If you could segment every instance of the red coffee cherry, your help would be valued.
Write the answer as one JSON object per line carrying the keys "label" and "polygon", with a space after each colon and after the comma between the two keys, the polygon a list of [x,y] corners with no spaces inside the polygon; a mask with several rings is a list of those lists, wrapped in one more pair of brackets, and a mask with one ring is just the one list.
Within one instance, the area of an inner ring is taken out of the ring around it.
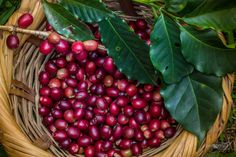
{"label": "red coffee cherry", "polygon": [[26,28],[30,26],[32,24],[33,20],[33,16],[29,13],[25,13],[21,15],[18,20],[18,26],[21,28]]}

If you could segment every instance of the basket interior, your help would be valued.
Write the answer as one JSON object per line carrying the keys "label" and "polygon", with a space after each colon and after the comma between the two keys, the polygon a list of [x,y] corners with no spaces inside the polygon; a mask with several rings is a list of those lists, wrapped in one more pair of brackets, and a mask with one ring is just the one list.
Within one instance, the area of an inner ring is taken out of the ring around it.
{"label": "basket interior", "polygon": [[[39,99],[39,95],[38,91],[40,86],[38,79],[38,75],[41,70],[43,70],[44,65],[54,54],[46,56],[40,54],[38,50],[40,39],[34,37],[30,37],[16,53],[15,51],[14,60],[14,66],[13,79],[14,79],[10,96],[11,100],[11,108],[17,123],[20,127],[23,132],[36,146],[49,151],[56,156],[61,157],[69,156],[68,152],[61,149],[58,145],[56,141],[54,141],[51,135],[48,131],[46,127],[42,123],[42,119],[38,113],[38,109],[39,105],[38,101]],[[127,20],[134,20],[141,17],[146,19],[150,23],[152,23],[152,15],[149,8],[145,6],[133,5],[137,14],[137,17],[124,15],[120,10],[119,3],[113,0],[105,0],[109,7],[114,10],[123,18]],[[180,133],[182,129],[178,125],[178,131],[174,137],[166,141],[164,141],[160,147],[155,149],[148,149],[144,150],[142,157],[152,156],[156,154],[164,149],[170,145],[173,141]],[[44,22],[38,30],[44,30],[45,22]]]}

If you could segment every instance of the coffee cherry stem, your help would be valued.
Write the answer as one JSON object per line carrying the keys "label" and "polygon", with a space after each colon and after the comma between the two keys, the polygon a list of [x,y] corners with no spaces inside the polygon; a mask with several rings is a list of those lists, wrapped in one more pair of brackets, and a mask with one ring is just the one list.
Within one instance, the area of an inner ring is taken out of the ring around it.
{"label": "coffee cherry stem", "polygon": [[[15,32],[19,33],[28,34],[40,37],[44,37],[47,38],[51,33],[51,31],[41,31],[35,30],[25,29],[14,26],[8,26],[0,25],[0,30],[11,32]],[[63,36],[60,35],[61,39],[65,40],[72,43],[76,41],[73,39],[67,38]],[[104,46],[99,44],[98,47],[98,49],[102,50],[106,50]]]}

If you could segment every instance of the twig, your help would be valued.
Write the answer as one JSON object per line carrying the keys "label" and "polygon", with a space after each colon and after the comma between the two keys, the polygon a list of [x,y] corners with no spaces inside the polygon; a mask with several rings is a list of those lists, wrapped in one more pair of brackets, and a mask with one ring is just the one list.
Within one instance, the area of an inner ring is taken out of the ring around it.
{"label": "twig", "polygon": [[[0,25],[0,30],[11,32],[15,32],[19,33],[28,34],[36,36],[40,38],[47,38],[51,33],[51,31],[43,31],[33,30],[25,29],[14,26],[6,26]],[[73,39],[67,38],[61,35],[60,34],[61,39],[65,40],[69,42],[75,42],[75,40]],[[99,45],[98,48],[102,50],[106,50],[104,46],[103,45]]]}

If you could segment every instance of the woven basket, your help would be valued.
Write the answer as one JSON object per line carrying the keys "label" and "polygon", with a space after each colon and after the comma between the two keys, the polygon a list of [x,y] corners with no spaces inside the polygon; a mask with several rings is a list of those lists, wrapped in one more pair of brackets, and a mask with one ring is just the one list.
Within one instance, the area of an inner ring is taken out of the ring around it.
{"label": "woven basket", "polygon": [[[38,77],[39,72],[42,70],[44,64],[51,56],[46,57],[38,53],[38,48],[39,40],[31,36],[24,34],[18,34],[21,42],[20,45],[20,49],[13,51],[8,49],[5,43],[6,37],[10,34],[7,32],[3,32],[0,36],[0,116],[0,135],[1,142],[10,157],[35,157],[70,156],[66,151],[61,150],[41,122],[41,119],[37,111],[39,106],[38,101],[39,98],[38,93],[39,86]],[[208,133],[202,145],[197,149],[197,138],[188,132],[179,130],[175,137],[162,144],[160,148],[156,149],[147,149],[142,156],[147,157],[151,156],[160,157],[188,157],[203,156],[217,139],[223,130],[227,121],[231,109],[232,101],[231,94],[232,90],[232,86],[234,79],[234,75],[228,75],[224,77],[222,85],[224,90],[224,98],[222,110],[213,126]],[[28,29],[41,30],[44,28],[43,22],[45,18],[43,12],[42,7],[39,0],[22,0],[21,8],[14,13],[6,25],[15,25],[18,18],[22,13],[29,12],[34,16],[34,22]],[[145,5],[136,9],[138,16],[144,13],[151,22],[151,15]],[[116,5],[120,4],[110,0],[106,0],[108,6],[113,7],[118,10]],[[129,16],[124,16],[124,18],[133,19]]]}

